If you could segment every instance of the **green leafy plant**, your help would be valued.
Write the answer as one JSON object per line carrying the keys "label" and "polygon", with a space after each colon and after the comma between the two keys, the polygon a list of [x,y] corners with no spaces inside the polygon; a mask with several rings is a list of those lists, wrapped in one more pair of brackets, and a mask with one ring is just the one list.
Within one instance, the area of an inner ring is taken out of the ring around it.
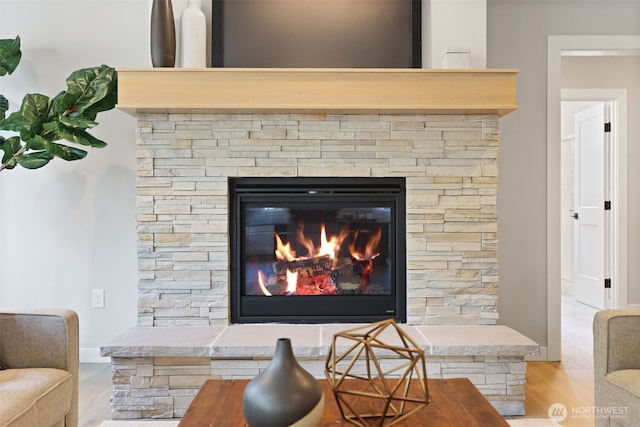
{"label": "green leafy plant", "polygon": [[[61,92],[52,99],[47,96],[36,93],[24,95],[20,110],[5,116],[9,109],[8,100],[0,94],[0,131],[14,132],[18,135],[6,137],[0,135],[0,149],[3,153],[0,166],[0,171],[12,169],[19,165],[28,169],[36,169],[44,166],[56,157],[69,161],[81,159],[87,155],[87,151],[76,146],[78,145],[99,148],[106,146],[105,142],[92,136],[87,130],[99,125],[95,120],[99,113],[114,108],[117,101],[117,74],[114,68],[104,65],[97,67],[82,69],[73,72],[66,80],[67,90]],[[15,71],[21,59],[20,40],[18,36],[14,39],[0,39],[0,76],[11,74]],[[55,141],[64,140],[76,145],[66,145]]]}

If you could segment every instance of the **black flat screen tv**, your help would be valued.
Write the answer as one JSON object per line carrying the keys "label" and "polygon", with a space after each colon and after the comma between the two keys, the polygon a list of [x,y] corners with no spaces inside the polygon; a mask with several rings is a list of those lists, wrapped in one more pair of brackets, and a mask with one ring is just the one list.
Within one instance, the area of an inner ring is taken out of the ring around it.
{"label": "black flat screen tv", "polygon": [[212,0],[212,67],[269,68],[273,67],[292,68],[421,68],[421,0]]}

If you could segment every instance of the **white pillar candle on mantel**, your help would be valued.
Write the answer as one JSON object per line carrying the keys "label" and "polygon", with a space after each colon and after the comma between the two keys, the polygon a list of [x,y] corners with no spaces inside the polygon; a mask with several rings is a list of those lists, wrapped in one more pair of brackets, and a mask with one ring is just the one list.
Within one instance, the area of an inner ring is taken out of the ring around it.
{"label": "white pillar candle on mantel", "polygon": [[187,68],[206,67],[206,19],[204,14],[201,9],[201,5],[200,0],[189,0],[188,7],[181,13],[181,66]]}

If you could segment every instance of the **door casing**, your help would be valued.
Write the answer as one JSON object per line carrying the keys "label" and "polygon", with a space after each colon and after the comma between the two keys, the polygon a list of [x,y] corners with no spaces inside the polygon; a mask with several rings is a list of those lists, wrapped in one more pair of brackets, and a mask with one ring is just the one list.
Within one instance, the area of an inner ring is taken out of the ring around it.
{"label": "door casing", "polygon": [[[611,55],[627,56],[640,54],[640,36],[548,36],[547,97],[547,337],[546,360],[561,360],[561,333],[560,310],[561,306],[560,241],[560,150],[560,112],[562,68],[561,57],[568,54]],[[613,219],[613,229],[617,239],[613,249],[616,253],[616,264],[613,269],[617,268],[619,295],[614,295],[614,299],[626,301],[627,278],[626,239],[627,216],[626,183],[627,171],[626,146],[614,147],[613,160],[616,164],[616,186],[618,193],[611,196],[617,197],[619,209]],[[626,135],[626,130],[620,125],[620,135],[624,129]]]}

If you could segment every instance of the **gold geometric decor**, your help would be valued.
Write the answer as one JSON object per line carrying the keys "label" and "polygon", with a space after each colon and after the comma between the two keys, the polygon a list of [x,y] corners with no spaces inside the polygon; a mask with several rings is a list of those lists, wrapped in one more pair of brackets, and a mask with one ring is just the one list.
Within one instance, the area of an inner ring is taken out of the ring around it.
{"label": "gold geometric decor", "polygon": [[393,425],[425,407],[429,402],[429,398],[424,351],[391,319],[371,324],[352,328],[339,332],[334,335],[325,366],[325,375],[330,384],[342,416],[347,422],[360,427],[376,426],[380,427]]}

